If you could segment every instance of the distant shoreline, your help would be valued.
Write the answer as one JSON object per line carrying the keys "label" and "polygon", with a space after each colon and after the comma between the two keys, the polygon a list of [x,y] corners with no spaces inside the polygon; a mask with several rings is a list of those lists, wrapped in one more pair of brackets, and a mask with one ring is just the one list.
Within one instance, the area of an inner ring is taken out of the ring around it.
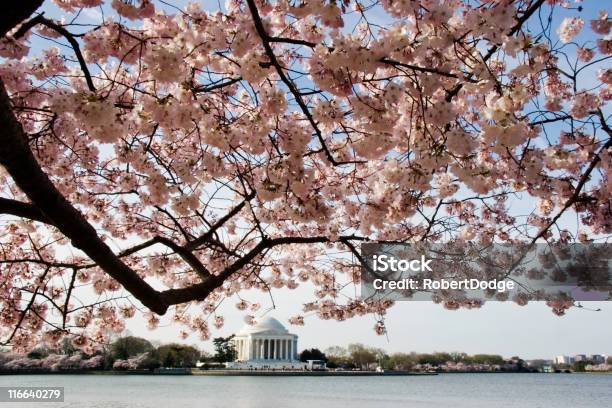
{"label": "distant shoreline", "polygon": [[301,371],[243,370],[202,370],[180,371],[169,371],[157,372],[146,370],[112,371],[102,370],[64,370],[60,371],[42,370],[21,370],[17,371],[0,371],[0,375],[107,375],[145,375],[178,376],[353,376],[357,377],[362,376],[420,376],[437,375],[438,373],[421,372],[399,371],[375,372],[377,371]]}
{"label": "distant shoreline", "polygon": [[236,370],[211,370],[173,371],[157,372],[146,370],[113,371],[103,370],[64,370],[60,371],[42,370],[26,370],[12,371],[0,370],[0,376],[21,375],[107,375],[112,376],[116,375],[123,376],[127,375],[182,376],[271,376],[278,377],[282,376],[291,377],[307,376],[318,377],[343,377],[394,376],[431,376],[441,374],[558,374],[583,374],[612,375],[610,372],[555,373],[496,371],[482,371],[478,372],[470,371],[442,372],[387,371],[383,372],[369,371],[272,371],[262,370],[258,371]]}
{"label": "distant shoreline", "polygon": [[332,377],[349,376],[361,377],[366,376],[421,376],[436,375],[439,373],[428,373],[401,371],[378,372],[372,371],[265,371],[229,370],[209,370],[205,371],[194,371],[191,375],[200,376],[308,376],[323,377],[328,376]]}

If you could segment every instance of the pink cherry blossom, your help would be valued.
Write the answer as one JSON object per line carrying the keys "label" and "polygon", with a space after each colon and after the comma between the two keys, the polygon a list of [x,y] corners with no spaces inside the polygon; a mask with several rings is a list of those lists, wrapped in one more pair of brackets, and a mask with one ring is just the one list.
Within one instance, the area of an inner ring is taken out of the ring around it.
{"label": "pink cherry blossom", "polygon": [[584,25],[584,21],[580,18],[576,17],[568,17],[563,20],[557,31],[559,35],[560,40],[565,43],[569,42],[580,32]]}

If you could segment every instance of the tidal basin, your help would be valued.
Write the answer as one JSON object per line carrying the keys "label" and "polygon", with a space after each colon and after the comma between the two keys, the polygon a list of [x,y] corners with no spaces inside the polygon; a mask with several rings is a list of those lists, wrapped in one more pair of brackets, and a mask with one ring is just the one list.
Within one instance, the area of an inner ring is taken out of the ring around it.
{"label": "tidal basin", "polygon": [[[471,407],[518,407],[591,408],[612,406],[612,375],[597,374],[441,374],[436,376],[380,377],[255,377],[132,375],[0,375],[0,386],[65,387],[65,399],[64,403],[16,403],[11,405],[21,408],[35,407],[106,408],[158,408],[168,406],[184,408],[255,408],[284,407],[301,408],[324,407],[450,407],[454,408]],[[12,404],[0,403],[1,408]]]}

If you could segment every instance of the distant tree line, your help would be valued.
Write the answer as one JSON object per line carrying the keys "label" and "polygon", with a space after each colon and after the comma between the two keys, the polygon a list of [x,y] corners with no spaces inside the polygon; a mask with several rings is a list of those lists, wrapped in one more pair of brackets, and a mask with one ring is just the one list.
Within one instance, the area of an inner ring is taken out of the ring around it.
{"label": "distant tree line", "polygon": [[198,360],[209,357],[194,346],[172,343],[155,346],[149,341],[143,338],[132,336],[124,336],[118,338],[108,345],[101,347],[94,355],[86,355],[76,349],[67,341],[62,343],[60,347],[53,349],[42,346],[34,348],[31,352],[24,356],[11,353],[0,353],[0,369],[9,370],[34,370],[38,369],[57,370],[85,370],[89,369],[104,370],[150,370],[161,367],[176,368],[184,368],[195,367]]}
{"label": "distant tree line", "polygon": [[483,354],[470,355],[461,352],[409,353],[388,353],[380,348],[371,347],[357,343],[347,345],[349,347],[334,346],[327,348],[324,353],[317,349],[306,349],[300,355],[300,361],[315,360],[326,360],[328,368],[358,369],[365,370],[371,369],[375,366],[390,370],[410,370],[419,365],[426,365],[437,366],[451,362],[452,363],[502,365],[505,361],[501,355]]}
{"label": "distant tree line", "polygon": [[450,362],[455,363],[462,363],[466,365],[473,365],[477,364],[488,365],[501,365],[506,362],[501,355],[483,354],[469,355],[465,353],[452,352],[450,353],[444,352],[426,353],[422,354],[414,353],[394,353],[388,356],[382,361],[383,368],[404,370],[408,370],[417,365],[424,365],[439,366]]}
{"label": "distant tree line", "polygon": [[[101,348],[94,355],[85,355],[77,349],[68,341],[62,342],[58,348],[37,347],[26,355],[0,352],[0,370],[40,369],[61,370],[150,370],[161,367],[174,368],[194,368],[199,360],[206,368],[222,368],[224,363],[235,360],[237,354],[233,341],[233,336],[213,338],[214,354],[209,354],[193,346],[173,343],[154,346],[151,342],[143,338],[132,336],[122,336]],[[324,352],[316,348],[305,349],[299,355],[300,361],[317,360],[325,360],[329,369],[368,370],[380,367],[386,370],[412,370],[420,366],[436,367],[450,364],[502,366],[508,362],[502,356],[493,354],[479,354],[471,355],[461,352],[407,353],[388,353],[382,349],[355,343],[346,347],[336,346],[327,348]],[[523,360],[517,357],[509,359],[520,372],[523,367]],[[584,371],[587,362],[580,362],[569,368],[575,371]],[[608,358],[607,364],[612,364],[612,358]]]}

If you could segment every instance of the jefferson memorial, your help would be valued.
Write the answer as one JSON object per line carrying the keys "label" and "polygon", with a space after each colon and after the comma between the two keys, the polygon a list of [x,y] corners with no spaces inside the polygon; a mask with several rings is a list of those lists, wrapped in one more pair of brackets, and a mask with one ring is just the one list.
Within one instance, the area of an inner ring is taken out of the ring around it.
{"label": "jefferson memorial", "polygon": [[297,335],[289,333],[287,329],[276,319],[272,317],[266,317],[253,326],[247,325],[238,332],[233,339],[233,342],[237,352],[237,358],[235,362],[227,363],[227,368],[238,369],[304,369],[304,364],[298,360],[297,343]]}

